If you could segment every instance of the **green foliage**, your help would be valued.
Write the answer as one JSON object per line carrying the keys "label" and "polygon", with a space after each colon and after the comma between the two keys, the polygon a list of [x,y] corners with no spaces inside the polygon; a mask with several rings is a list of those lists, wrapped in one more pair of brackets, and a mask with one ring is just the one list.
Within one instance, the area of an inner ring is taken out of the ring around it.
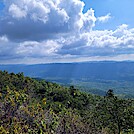
{"label": "green foliage", "polygon": [[54,83],[43,81],[45,80],[38,80],[32,79],[28,77],[24,77],[23,73],[15,74],[13,73],[9,74],[5,70],[4,72],[0,71],[0,134],[28,134],[64,134],[100,134],[133,134],[134,130],[134,100],[130,99],[121,99],[115,96],[112,90],[109,90],[106,95],[107,96],[102,97],[89,94],[80,91],[72,86],[69,88],[64,87]]}
{"label": "green foliage", "polygon": [[107,128],[107,129],[109,132],[114,134],[115,133],[120,134],[122,132],[130,132],[134,127],[134,108],[133,104],[134,104],[133,100],[126,100],[120,99],[115,96],[114,95],[112,90],[109,90],[104,98],[100,101],[99,101],[94,110],[94,112],[92,112],[92,122],[98,127],[96,128],[102,129],[101,127]]}

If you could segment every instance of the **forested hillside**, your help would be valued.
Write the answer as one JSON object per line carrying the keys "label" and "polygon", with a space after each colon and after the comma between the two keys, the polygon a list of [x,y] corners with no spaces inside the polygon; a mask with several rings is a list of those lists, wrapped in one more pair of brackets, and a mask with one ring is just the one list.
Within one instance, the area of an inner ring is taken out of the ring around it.
{"label": "forested hillside", "polygon": [[36,80],[28,77],[24,77],[23,73],[13,74],[15,73],[9,73],[6,71],[0,71],[0,134],[134,134],[134,99],[123,99],[116,97],[111,89],[108,90],[105,96],[102,97],[81,92],[77,89],[72,86],[70,88],[64,87],[54,83],[48,82],[44,80]]}

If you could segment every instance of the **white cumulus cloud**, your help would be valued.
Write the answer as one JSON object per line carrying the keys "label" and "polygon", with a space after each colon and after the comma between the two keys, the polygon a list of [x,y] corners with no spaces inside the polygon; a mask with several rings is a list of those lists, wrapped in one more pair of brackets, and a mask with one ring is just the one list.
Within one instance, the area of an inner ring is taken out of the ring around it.
{"label": "white cumulus cloud", "polygon": [[36,39],[41,40],[55,36],[55,33],[60,34],[65,33],[78,32],[81,30],[88,31],[92,30],[92,28],[95,24],[96,18],[94,15],[94,10],[90,9],[85,13],[82,12],[84,8],[84,2],[83,2],[79,0],[67,0],[69,1],[63,0],[33,0],[5,0],[5,3],[6,7],[4,11],[5,13],[5,17],[3,17],[0,21],[0,26],[3,26],[0,30],[0,35],[7,35],[11,40],[15,39],[16,40],[21,40],[19,39],[26,40],[34,40],[32,39],[38,40]]}
{"label": "white cumulus cloud", "polygon": [[7,36],[3,35],[5,36],[1,36],[0,39],[0,43],[4,42],[8,42],[8,40]]}
{"label": "white cumulus cloud", "polygon": [[39,42],[33,41],[28,41],[21,43],[20,44],[17,49],[16,53],[21,56],[28,56],[32,57],[36,56],[37,57],[42,57],[46,56],[46,57],[55,55],[55,54],[58,50],[60,46],[59,45],[58,43],[52,40],[48,40],[48,41]]}
{"label": "white cumulus cloud", "polygon": [[129,54],[133,58],[134,50],[134,28],[130,29],[128,25],[124,24],[118,27],[114,30],[94,30],[95,24],[97,22],[105,23],[111,18],[111,14],[109,13],[105,16],[96,17],[93,8],[89,9],[85,12],[83,12],[84,7],[85,3],[80,0],[9,0],[4,0],[5,7],[3,11],[4,13],[0,19],[0,62],[17,62],[19,63],[32,61],[37,63],[39,62],[52,61],[50,62],[63,61],[73,61],[78,60],[78,61],[87,59],[91,60],[93,58],[97,60],[105,57],[111,59],[112,56],[114,60],[116,56],[121,59],[121,56],[128,57]]}
{"label": "white cumulus cloud", "polygon": [[19,8],[17,5],[13,4],[11,5],[10,5],[9,9],[9,13],[13,16],[11,17],[18,18],[22,18],[27,16],[25,15],[27,15],[25,11]]}
{"label": "white cumulus cloud", "polygon": [[98,17],[97,20],[102,23],[104,23],[108,21],[108,20],[112,18],[110,13],[106,14],[108,15]]}

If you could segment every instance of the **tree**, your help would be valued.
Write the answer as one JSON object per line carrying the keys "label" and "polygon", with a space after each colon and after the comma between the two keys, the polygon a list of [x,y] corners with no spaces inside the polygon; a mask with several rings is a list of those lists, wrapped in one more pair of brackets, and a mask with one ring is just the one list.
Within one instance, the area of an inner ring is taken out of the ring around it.
{"label": "tree", "polygon": [[132,110],[132,101],[128,100],[124,100],[116,97],[113,92],[114,91],[110,89],[106,94],[106,95],[97,105],[94,110],[93,116],[93,120],[95,124],[98,128],[102,129],[102,127],[108,129],[109,133],[112,133],[121,134],[121,132],[125,131],[130,129],[130,130],[134,128],[134,124],[133,119],[134,121],[134,116]]}

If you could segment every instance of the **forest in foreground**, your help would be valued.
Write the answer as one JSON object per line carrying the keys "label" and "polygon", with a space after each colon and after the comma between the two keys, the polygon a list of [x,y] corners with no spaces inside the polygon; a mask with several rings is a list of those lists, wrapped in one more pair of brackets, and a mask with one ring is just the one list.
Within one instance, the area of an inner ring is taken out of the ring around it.
{"label": "forest in foreground", "polygon": [[125,99],[115,96],[112,89],[108,89],[106,95],[102,96],[93,95],[88,93],[82,92],[72,86],[68,88],[55,83],[48,82],[44,80],[37,80],[24,76],[23,73],[13,74],[15,73],[9,73],[6,71],[0,71],[0,134],[134,134],[134,99]]}

